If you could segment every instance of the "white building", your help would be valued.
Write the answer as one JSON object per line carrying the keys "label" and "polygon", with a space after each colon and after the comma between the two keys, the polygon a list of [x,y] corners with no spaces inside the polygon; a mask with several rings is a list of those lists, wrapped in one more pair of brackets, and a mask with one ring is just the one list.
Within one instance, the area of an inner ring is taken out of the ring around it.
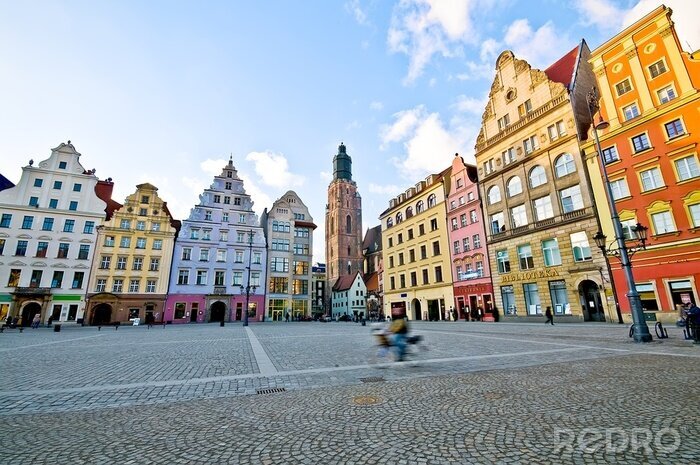
{"label": "white building", "polygon": [[28,325],[38,312],[44,324],[50,316],[55,321],[74,321],[83,317],[85,298],[96,239],[96,229],[104,220],[107,203],[96,195],[98,180],[93,170],[86,170],[79,161],[80,155],[69,141],[53,149],[49,158],[35,165],[32,160],[25,166],[20,180],[16,186],[0,192],[0,316],[4,317],[8,314],[22,319],[23,324]]}
{"label": "white building", "polygon": [[261,225],[264,229],[268,247],[268,282],[266,318],[274,321],[284,319],[288,313],[293,319],[311,317],[312,299],[312,269],[311,262],[313,254],[313,231],[316,227],[307,207],[294,191],[288,191],[274,203],[269,211],[265,210],[261,217]]}
{"label": "white building", "polygon": [[332,317],[337,318],[346,315],[349,317],[367,317],[366,303],[367,293],[367,288],[359,271],[352,275],[345,275],[338,278],[332,288]]}

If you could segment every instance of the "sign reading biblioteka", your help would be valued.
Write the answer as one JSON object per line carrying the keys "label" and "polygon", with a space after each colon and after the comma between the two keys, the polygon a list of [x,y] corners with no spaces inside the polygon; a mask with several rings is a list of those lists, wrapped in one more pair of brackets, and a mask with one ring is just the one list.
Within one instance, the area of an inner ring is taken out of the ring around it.
{"label": "sign reading biblioteka", "polygon": [[547,268],[543,270],[506,274],[502,277],[501,281],[502,283],[544,278],[557,277],[559,276],[558,271],[552,268]]}

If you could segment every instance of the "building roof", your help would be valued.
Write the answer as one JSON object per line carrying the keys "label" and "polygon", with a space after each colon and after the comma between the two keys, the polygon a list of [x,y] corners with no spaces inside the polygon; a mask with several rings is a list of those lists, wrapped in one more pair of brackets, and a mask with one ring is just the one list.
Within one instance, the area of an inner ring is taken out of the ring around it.
{"label": "building roof", "polygon": [[15,186],[16,185],[0,173],[0,191],[10,188]]}
{"label": "building roof", "polygon": [[561,83],[569,89],[573,79],[576,65],[578,61],[579,51],[581,44],[579,44],[558,60],[547,68],[544,72],[550,80]]}
{"label": "building roof", "polygon": [[107,220],[111,219],[114,211],[123,207],[123,205],[119,203],[112,199],[112,196],[114,184],[110,177],[106,180],[98,180],[98,181],[95,187],[95,192],[97,196],[107,204],[105,211],[105,219]]}
{"label": "building roof", "polygon": [[378,252],[382,250],[381,224],[371,228],[369,228],[365,234],[362,245],[362,250],[365,255],[374,253]]}
{"label": "building roof", "polygon": [[373,272],[363,275],[363,279],[368,292],[373,291],[379,291],[379,272]]}
{"label": "building roof", "polygon": [[356,278],[359,273],[359,271],[351,275],[344,275],[339,277],[334,284],[332,288],[334,292],[344,291],[350,289]]}

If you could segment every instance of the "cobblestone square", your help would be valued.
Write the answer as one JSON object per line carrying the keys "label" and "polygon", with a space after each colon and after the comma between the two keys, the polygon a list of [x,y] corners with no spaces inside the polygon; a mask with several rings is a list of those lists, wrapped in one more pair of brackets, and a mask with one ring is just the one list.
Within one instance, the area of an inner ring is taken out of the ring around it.
{"label": "cobblestone square", "polygon": [[0,334],[0,424],[5,434],[0,464],[161,463],[349,464],[372,463],[697,463],[700,459],[700,411],[696,394],[700,371],[700,347],[683,340],[679,329],[669,327],[670,339],[641,345],[630,342],[626,326],[599,324],[564,324],[414,323],[412,329],[423,336],[428,350],[415,352],[407,362],[397,363],[377,358],[369,325],[334,323],[256,323],[246,328],[237,324],[173,326],[104,328],[64,326],[58,334],[45,328]]}

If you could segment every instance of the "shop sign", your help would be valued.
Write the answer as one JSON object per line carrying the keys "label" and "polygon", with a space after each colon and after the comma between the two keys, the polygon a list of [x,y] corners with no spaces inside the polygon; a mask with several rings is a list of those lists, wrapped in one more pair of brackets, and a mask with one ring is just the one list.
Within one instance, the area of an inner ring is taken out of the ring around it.
{"label": "shop sign", "polygon": [[501,282],[503,283],[537,279],[554,277],[558,277],[559,275],[557,270],[553,268],[547,268],[543,270],[514,273],[509,274],[502,277]]}

